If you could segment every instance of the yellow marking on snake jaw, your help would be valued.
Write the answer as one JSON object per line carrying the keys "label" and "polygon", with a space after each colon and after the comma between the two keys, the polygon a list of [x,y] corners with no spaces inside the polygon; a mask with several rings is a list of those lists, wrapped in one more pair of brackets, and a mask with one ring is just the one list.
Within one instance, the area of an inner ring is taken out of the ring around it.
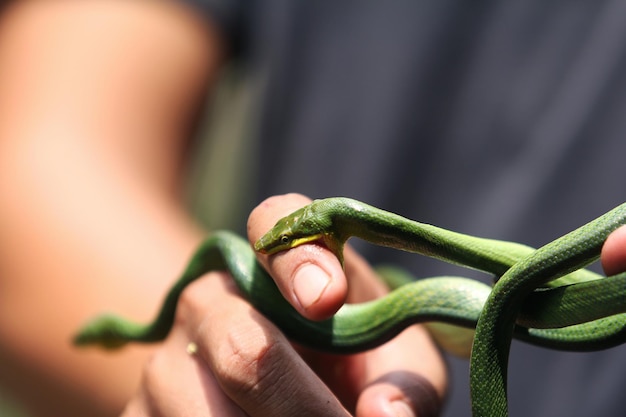
{"label": "yellow marking on snake jaw", "polygon": [[316,235],[302,236],[304,237],[295,238],[290,242],[289,246],[292,248],[299,246],[303,244],[310,243],[319,240],[323,238],[323,234],[314,234]]}

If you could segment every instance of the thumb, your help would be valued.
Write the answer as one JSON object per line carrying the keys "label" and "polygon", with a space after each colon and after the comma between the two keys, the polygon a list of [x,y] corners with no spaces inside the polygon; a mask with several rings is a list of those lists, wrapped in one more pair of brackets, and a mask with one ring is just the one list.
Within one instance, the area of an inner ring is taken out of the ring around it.
{"label": "thumb", "polygon": [[[304,316],[313,320],[320,320],[328,318],[335,313],[344,302],[347,294],[347,282],[345,274],[339,261],[333,253],[321,243],[312,242],[295,247],[289,250],[270,255],[257,253],[257,258],[273,278],[284,297]],[[272,197],[264,201],[251,212],[248,221],[248,238],[252,244],[273,227],[279,219],[308,204],[311,200],[299,194],[290,194]]]}

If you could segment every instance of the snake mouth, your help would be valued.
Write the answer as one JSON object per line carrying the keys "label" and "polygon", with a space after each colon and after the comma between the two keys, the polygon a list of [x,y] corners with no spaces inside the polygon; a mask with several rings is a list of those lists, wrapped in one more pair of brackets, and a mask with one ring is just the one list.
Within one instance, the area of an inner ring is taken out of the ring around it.
{"label": "snake mouth", "polygon": [[276,235],[270,232],[269,232],[254,243],[254,249],[258,252],[263,254],[270,255],[296,247],[301,245],[321,240],[323,235],[318,234],[296,237],[286,234]]}

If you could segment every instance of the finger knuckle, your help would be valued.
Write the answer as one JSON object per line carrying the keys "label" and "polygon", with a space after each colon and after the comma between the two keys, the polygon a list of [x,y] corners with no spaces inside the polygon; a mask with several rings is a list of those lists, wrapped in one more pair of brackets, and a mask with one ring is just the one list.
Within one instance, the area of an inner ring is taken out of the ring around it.
{"label": "finger knuckle", "polygon": [[222,294],[221,287],[229,288],[228,283],[230,280],[226,274],[219,272],[212,272],[205,275],[201,278],[187,285],[181,292],[177,302],[175,318],[175,325],[186,328],[188,323],[191,319],[204,317],[210,311],[209,307],[214,304],[211,298],[213,294]]}
{"label": "finger knuckle", "polygon": [[238,396],[249,396],[257,399],[272,397],[271,392],[278,390],[286,383],[287,375],[285,368],[280,366],[281,362],[288,353],[288,346],[282,341],[277,339],[268,331],[258,326],[241,325],[231,330],[219,350],[218,358],[215,362],[215,375],[222,383],[225,389]]}
{"label": "finger knuckle", "polygon": [[194,291],[194,287],[189,284],[181,293],[177,304],[175,318],[175,325],[179,325],[184,326],[189,318],[195,316],[194,312],[201,310],[203,304],[206,304],[206,300],[202,300],[197,291]]}

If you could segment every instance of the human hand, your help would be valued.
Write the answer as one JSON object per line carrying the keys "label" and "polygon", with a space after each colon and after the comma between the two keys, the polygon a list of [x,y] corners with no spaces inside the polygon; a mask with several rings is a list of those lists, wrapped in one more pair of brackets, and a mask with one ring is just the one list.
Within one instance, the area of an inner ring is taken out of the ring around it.
{"label": "human hand", "polygon": [[234,283],[227,273],[212,272],[192,283],[185,289],[178,303],[175,323],[166,340],[157,349],[145,369],[140,389],[124,411],[123,417],[194,416],[344,416],[349,415],[338,401],[304,362],[284,337],[272,324],[240,297]]}
{"label": "human hand", "polygon": [[[344,405],[358,416],[438,415],[446,383],[446,370],[439,354],[423,327],[413,326],[391,341],[376,349],[358,355],[329,355],[301,348],[295,348]],[[285,298],[302,314],[309,319],[319,320],[331,317],[344,302],[362,302],[386,294],[386,288],[377,278],[369,265],[348,246],[345,250],[345,271],[333,253],[321,245],[313,243],[299,246],[288,251],[269,256],[258,254],[259,260],[273,277]],[[248,224],[248,236],[252,244],[273,226],[278,219],[309,203],[310,200],[300,195],[291,194],[269,198],[262,203],[251,213]]]}
{"label": "human hand", "polygon": [[[347,356],[322,354],[291,345],[277,328],[242,298],[228,273],[212,272],[189,285],[179,300],[175,324],[164,343],[158,347],[151,361],[146,365],[140,389],[126,409],[123,416],[214,416],[348,416],[350,411],[358,416],[434,416],[438,414],[445,387],[445,370],[442,360],[425,332],[419,327],[408,329],[391,342],[377,349],[362,354]],[[348,291],[346,278],[334,255],[322,247],[313,244],[302,246],[282,255],[259,257],[265,266],[279,277],[277,281],[288,297],[305,316],[315,319],[327,318],[342,304]],[[270,228],[278,218],[307,203],[308,199],[295,195],[269,199],[252,212],[249,222],[249,238],[254,240]],[[349,301],[361,301],[381,295],[385,291],[367,264],[352,251],[347,249],[345,266],[350,280]],[[300,298],[295,298],[291,277],[297,271],[311,274],[313,264],[327,271],[332,280],[320,296],[310,294],[316,286],[298,289]]]}

